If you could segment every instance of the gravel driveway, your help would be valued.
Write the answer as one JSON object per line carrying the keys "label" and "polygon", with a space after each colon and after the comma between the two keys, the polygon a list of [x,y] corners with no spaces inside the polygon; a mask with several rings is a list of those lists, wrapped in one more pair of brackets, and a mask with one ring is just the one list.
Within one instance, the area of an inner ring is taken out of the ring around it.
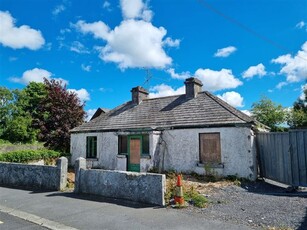
{"label": "gravel driveway", "polygon": [[181,209],[185,212],[202,215],[206,218],[211,219],[215,219],[228,222],[246,225],[256,229],[292,229],[307,230],[307,190],[295,192],[287,192],[285,188],[274,186],[263,181],[242,183],[241,186],[231,185],[219,188],[213,188],[208,196],[210,202],[208,207],[201,209],[190,206],[186,209]]}

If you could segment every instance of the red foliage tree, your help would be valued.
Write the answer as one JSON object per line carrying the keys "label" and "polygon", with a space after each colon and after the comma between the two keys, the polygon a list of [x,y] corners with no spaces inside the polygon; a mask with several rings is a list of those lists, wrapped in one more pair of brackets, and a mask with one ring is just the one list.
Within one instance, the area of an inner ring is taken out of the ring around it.
{"label": "red foliage tree", "polygon": [[40,131],[39,139],[45,142],[45,146],[52,149],[68,153],[70,148],[70,135],[69,131],[75,127],[79,125],[84,121],[85,113],[83,108],[85,103],[82,103],[75,93],[67,91],[66,86],[67,85],[63,86],[61,81],[51,80],[44,79],[44,83],[46,87],[47,93],[46,98],[42,100],[40,104],[38,110],[41,117],[37,120],[41,133]]}

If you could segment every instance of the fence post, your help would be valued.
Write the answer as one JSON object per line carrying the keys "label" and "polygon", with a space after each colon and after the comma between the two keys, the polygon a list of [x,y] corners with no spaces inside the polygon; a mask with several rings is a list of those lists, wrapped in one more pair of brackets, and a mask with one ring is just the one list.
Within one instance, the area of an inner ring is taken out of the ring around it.
{"label": "fence post", "polygon": [[81,174],[81,169],[86,169],[86,159],[85,159],[81,157],[80,157],[76,159],[75,164],[75,168],[74,166],[75,172],[75,184],[74,193],[79,193],[81,188],[81,179],[80,172]]}
{"label": "fence post", "polygon": [[56,165],[56,166],[60,173],[60,179],[59,183],[58,190],[62,190],[66,188],[67,184],[67,175],[68,161],[66,157],[61,157],[57,160]]}

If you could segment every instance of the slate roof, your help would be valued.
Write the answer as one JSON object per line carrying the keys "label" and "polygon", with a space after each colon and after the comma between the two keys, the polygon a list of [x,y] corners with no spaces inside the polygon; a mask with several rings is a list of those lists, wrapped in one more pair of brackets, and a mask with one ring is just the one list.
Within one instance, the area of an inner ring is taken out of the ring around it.
{"label": "slate roof", "polygon": [[207,91],[198,93],[197,98],[187,99],[185,94],[183,95],[156,98],[143,100],[139,105],[134,104],[132,101],[125,103],[106,113],[102,113],[98,117],[71,130],[71,132],[89,132],[102,131],[119,130],[142,129],[154,129],[173,128],[196,127],[231,126],[238,125],[251,125],[255,122],[253,119],[242,112],[234,108],[222,100]]}
{"label": "slate roof", "polygon": [[106,113],[110,111],[109,109],[102,108],[98,108],[91,118],[90,120],[92,120],[96,118],[102,114],[102,113]]}

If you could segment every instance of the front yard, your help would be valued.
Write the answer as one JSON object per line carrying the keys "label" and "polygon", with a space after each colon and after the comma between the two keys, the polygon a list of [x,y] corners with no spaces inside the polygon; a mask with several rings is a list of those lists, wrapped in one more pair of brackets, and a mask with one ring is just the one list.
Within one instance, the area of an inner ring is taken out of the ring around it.
{"label": "front yard", "polygon": [[284,188],[272,185],[261,180],[254,182],[245,181],[241,182],[237,180],[222,180],[215,182],[206,182],[187,175],[185,174],[183,184],[185,190],[189,190],[192,188],[198,192],[208,200],[204,208],[198,208],[190,202],[187,208],[180,209],[180,211],[189,213],[192,215],[200,215],[208,219],[247,225],[255,229],[276,230],[307,229],[307,190],[301,190],[297,192],[289,192]]}

